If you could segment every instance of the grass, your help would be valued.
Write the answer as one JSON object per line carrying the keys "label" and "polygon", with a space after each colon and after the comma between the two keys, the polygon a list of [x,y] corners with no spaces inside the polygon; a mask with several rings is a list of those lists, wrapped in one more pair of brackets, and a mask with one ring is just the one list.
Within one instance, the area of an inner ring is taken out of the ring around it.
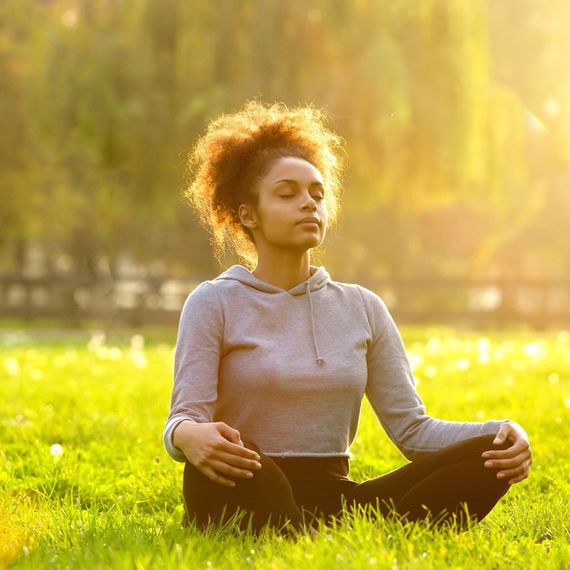
{"label": "grass", "polygon": [[[421,394],[431,415],[451,420],[477,420],[510,418],[520,423],[529,434],[534,457],[530,478],[513,486],[492,512],[469,532],[457,534],[451,530],[431,531],[422,523],[404,525],[382,520],[375,521],[364,513],[322,532],[313,543],[307,536],[288,540],[269,531],[260,538],[218,529],[205,536],[180,526],[183,510],[181,490],[183,465],[172,460],[163,449],[162,430],[167,416],[172,382],[174,332],[154,330],[143,338],[126,330],[106,337],[95,334],[34,336],[32,329],[18,335],[5,328],[0,334],[0,567],[21,568],[297,568],[308,565],[312,568],[570,568],[568,446],[570,435],[570,335],[566,331],[536,333],[529,330],[478,333],[439,327],[406,328],[401,331]],[[351,478],[360,482],[407,463],[385,434],[365,399],[358,436],[352,447]],[[62,455],[52,455],[54,444],[61,445]]]}

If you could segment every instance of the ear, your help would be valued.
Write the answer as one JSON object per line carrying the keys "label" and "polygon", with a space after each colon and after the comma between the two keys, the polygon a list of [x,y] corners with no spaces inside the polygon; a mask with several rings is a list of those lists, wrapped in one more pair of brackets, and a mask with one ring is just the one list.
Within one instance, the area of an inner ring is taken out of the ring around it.
{"label": "ear", "polygon": [[241,204],[238,209],[238,214],[240,221],[244,226],[248,228],[252,228],[257,227],[257,217],[255,212],[252,206],[245,204]]}

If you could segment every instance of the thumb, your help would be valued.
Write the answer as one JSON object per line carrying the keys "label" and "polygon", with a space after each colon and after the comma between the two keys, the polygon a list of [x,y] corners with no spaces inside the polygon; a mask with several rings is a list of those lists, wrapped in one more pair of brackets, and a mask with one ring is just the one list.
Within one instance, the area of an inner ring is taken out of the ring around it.
{"label": "thumb", "polygon": [[222,422],[222,430],[221,428],[222,435],[232,442],[240,445],[244,447],[239,431],[233,428]]}
{"label": "thumb", "polygon": [[493,439],[493,444],[499,444],[504,442],[506,438],[508,430],[508,425],[503,425],[505,426],[501,426],[501,427],[494,440]]}
{"label": "thumb", "polygon": [[244,445],[241,439],[239,432],[236,431],[232,439],[233,442],[242,446],[244,446]]}

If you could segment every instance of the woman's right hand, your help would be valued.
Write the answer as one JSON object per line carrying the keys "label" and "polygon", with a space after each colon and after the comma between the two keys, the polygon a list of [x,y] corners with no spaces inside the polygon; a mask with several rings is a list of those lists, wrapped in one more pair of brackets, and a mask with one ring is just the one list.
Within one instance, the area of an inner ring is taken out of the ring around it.
{"label": "woman's right hand", "polygon": [[253,477],[253,470],[261,469],[260,457],[256,452],[245,447],[237,430],[222,422],[208,422],[198,423],[183,419],[176,427],[173,434],[173,444],[182,451],[186,457],[196,468],[213,481],[222,485],[234,487],[236,482],[226,478],[222,475],[248,478]]}

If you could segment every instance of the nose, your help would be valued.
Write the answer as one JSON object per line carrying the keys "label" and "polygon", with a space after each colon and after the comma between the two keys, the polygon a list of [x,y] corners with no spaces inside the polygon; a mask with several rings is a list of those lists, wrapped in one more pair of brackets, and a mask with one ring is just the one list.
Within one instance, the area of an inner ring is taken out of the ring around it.
{"label": "nose", "polygon": [[309,192],[308,193],[307,191],[305,200],[303,204],[303,209],[310,208],[313,210],[317,210],[317,203],[315,199],[313,198]]}

